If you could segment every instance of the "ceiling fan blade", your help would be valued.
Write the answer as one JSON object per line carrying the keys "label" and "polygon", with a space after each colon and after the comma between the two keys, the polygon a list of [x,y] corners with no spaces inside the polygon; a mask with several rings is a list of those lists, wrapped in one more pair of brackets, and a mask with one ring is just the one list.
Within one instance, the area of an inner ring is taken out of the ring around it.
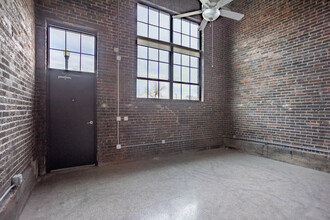
{"label": "ceiling fan blade", "polygon": [[244,16],[244,14],[239,13],[230,11],[228,10],[221,9],[220,12],[220,16],[230,18],[235,20],[239,20],[238,21],[242,19]]}
{"label": "ceiling fan blade", "polygon": [[208,22],[207,20],[203,19],[202,23],[200,25],[198,30],[201,31],[203,31],[205,28]]}
{"label": "ceiling fan blade", "polygon": [[199,11],[194,11],[181,14],[173,16],[173,18],[178,18],[187,17],[199,14],[203,13],[202,12],[202,10],[197,10]]}
{"label": "ceiling fan blade", "polygon": [[218,7],[218,9],[222,7],[223,7],[233,1],[234,0],[219,0],[216,6],[217,9]]}

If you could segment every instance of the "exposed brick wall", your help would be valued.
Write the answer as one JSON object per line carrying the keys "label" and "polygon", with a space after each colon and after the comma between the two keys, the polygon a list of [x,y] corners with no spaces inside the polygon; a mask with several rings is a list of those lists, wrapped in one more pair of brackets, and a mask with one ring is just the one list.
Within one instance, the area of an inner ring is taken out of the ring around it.
{"label": "exposed brick wall", "polygon": [[[98,49],[97,107],[97,155],[99,163],[105,163],[153,156],[165,153],[176,153],[185,150],[222,145],[221,133],[224,103],[224,99],[219,94],[225,94],[223,77],[225,69],[219,67],[226,64],[224,56],[215,56],[215,68],[211,68],[209,61],[205,62],[205,93],[204,102],[177,101],[167,100],[144,100],[135,98],[136,82],[136,0],[120,1],[120,54],[122,58],[120,65],[120,115],[129,117],[129,122],[121,122],[120,131],[120,137],[123,148],[119,150],[114,149],[117,143],[116,132],[116,109],[117,71],[116,54],[112,51],[117,45],[117,1],[98,1],[86,0],[68,1],[60,0],[56,1],[38,0],[36,4],[36,12],[37,72],[38,112],[39,117],[38,122],[39,132],[37,140],[41,157],[46,154],[46,112],[45,108],[46,92],[46,77],[45,40],[46,20],[52,20],[67,25],[97,31]],[[173,0],[163,1],[152,0],[153,3],[158,3],[163,7],[182,12],[201,8],[199,1],[193,1],[187,0],[178,2]],[[214,52],[220,54],[227,44],[223,42],[217,45]],[[210,52],[210,27],[206,27],[208,41],[205,46]],[[149,145],[149,143],[160,142],[164,138],[168,144]],[[218,38],[222,31],[218,28],[214,28]],[[144,144],[147,145],[126,148],[124,146]],[[181,142],[181,140],[201,139],[197,141]],[[208,51],[205,56],[209,60],[210,55]]]}
{"label": "exposed brick wall", "polygon": [[266,140],[320,149],[327,149],[330,145],[330,59],[329,55],[330,33],[330,2],[323,0],[304,1],[300,0],[287,1],[243,0],[236,0],[231,6],[232,10],[244,13],[245,17],[238,23],[233,22],[232,31],[233,38],[232,42],[231,71],[227,93],[228,97],[228,110],[231,115],[227,124],[233,128],[228,130],[227,135]]}
{"label": "exposed brick wall", "polygon": [[34,39],[35,35],[34,22],[34,5],[32,0],[11,1],[5,0],[0,0],[0,196],[10,185],[11,177],[15,174],[22,172],[32,160],[34,152],[35,135],[33,118],[35,75],[35,44]]}

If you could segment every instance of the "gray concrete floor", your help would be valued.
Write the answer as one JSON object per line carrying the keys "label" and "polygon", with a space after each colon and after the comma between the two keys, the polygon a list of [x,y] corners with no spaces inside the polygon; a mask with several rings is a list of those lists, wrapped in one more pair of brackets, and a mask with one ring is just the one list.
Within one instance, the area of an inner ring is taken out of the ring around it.
{"label": "gray concrete floor", "polygon": [[109,166],[88,168],[49,174],[36,186],[19,220],[59,220],[78,220],[139,219],[147,220],[152,219],[190,219],[289,219],[330,219],[330,174],[251,155],[227,149],[218,149],[208,151],[189,153],[176,156]]}

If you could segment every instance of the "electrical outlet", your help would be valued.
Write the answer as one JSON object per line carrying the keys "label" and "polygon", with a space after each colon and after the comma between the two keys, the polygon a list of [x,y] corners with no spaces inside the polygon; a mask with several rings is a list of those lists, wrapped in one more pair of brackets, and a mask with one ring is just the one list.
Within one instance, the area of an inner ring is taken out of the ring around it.
{"label": "electrical outlet", "polygon": [[128,116],[124,116],[124,121],[128,121]]}
{"label": "electrical outlet", "polygon": [[121,56],[119,55],[117,55],[116,59],[117,57],[117,61],[121,61]]}
{"label": "electrical outlet", "polygon": [[119,48],[114,48],[114,52],[118,53],[119,52]]}
{"label": "electrical outlet", "polygon": [[165,144],[166,143],[165,140],[162,140],[162,144]]}
{"label": "electrical outlet", "polygon": [[121,117],[119,116],[117,116],[116,119],[117,122],[120,122],[121,121]]}
{"label": "electrical outlet", "polygon": [[117,144],[116,147],[116,149],[121,149],[121,144]]}
{"label": "electrical outlet", "polygon": [[11,180],[12,184],[16,185],[17,186],[21,185],[22,181],[23,181],[23,177],[22,174],[17,174],[13,176]]}

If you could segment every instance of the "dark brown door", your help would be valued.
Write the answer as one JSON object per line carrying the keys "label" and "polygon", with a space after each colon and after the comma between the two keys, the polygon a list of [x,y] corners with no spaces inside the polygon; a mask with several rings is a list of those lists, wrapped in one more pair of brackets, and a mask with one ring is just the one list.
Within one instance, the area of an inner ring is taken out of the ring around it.
{"label": "dark brown door", "polygon": [[86,73],[71,73],[63,71],[53,70],[48,71],[49,88],[48,92],[49,104],[49,152],[48,156],[49,166],[49,170],[72,167],[84,165],[95,164],[94,130],[95,122],[94,115],[94,82],[95,78],[94,74]]}

